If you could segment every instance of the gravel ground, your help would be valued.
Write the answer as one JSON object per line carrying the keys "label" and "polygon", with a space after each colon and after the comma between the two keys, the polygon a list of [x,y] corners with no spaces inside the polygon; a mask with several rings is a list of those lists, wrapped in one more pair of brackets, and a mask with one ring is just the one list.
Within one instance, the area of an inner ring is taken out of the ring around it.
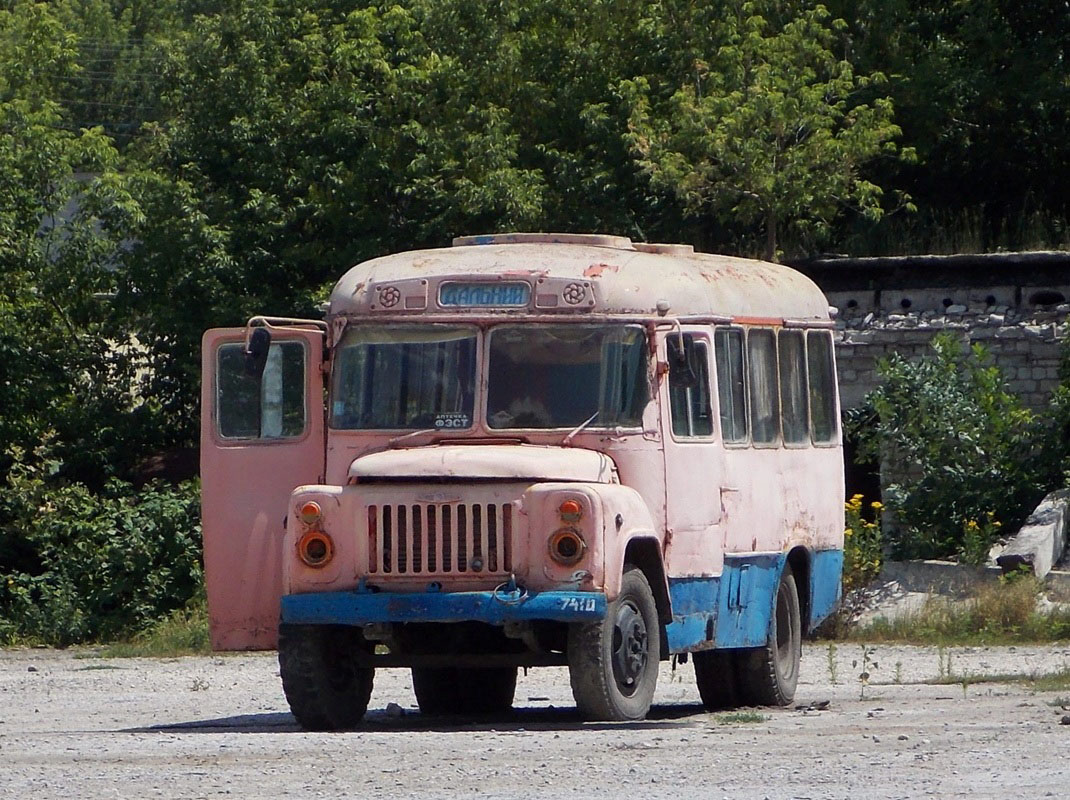
{"label": "gravel ground", "polygon": [[761,721],[705,713],[699,705],[691,664],[662,668],[655,708],[647,721],[630,724],[581,723],[575,715],[565,669],[533,670],[519,679],[515,714],[491,720],[424,718],[417,713],[407,670],[379,671],[368,719],[360,731],[314,735],[298,731],[282,695],[274,653],[153,660],[96,658],[86,651],[0,650],[0,798],[166,797],[191,798],[246,794],[259,797],[334,797],[345,795],[408,797],[566,798],[671,795],[678,798],[1066,797],[1070,780],[1070,724],[1061,724],[1070,693],[1035,693],[1025,684],[934,685],[949,654],[954,674],[1048,673],[1070,667],[1070,647],[957,648],[942,654],[932,647],[875,646],[870,684],[860,698],[861,645],[838,645],[833,676],[826,645],[806,646],[797,702],[806,706],[828,700],[828,709],[760,709]]}

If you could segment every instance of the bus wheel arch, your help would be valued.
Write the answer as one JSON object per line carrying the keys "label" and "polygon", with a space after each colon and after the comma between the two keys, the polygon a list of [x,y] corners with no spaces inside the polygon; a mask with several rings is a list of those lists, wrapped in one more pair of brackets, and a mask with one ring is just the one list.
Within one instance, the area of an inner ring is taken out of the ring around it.
{"label": "bus wheel arch", "polygon": [[663,627],[672,621],[671,603],[660,545],[657,539],[651,536],[638,536],[628,540],[621,569],[622,575],[629,565],[641,570],[645,576],[653,593],[659,621]]}

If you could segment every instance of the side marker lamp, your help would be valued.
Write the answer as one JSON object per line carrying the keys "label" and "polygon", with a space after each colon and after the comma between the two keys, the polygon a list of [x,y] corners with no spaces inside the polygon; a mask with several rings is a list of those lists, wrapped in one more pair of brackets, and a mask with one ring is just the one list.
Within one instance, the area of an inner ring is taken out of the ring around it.
{"label": "side marker lamp", "polygon": [[562,521],[571,522],[576,522],[582,517],[582,507],[579,501],[573,499],[569,499],[564,501],[560,504],[558,509],[560,517]]}

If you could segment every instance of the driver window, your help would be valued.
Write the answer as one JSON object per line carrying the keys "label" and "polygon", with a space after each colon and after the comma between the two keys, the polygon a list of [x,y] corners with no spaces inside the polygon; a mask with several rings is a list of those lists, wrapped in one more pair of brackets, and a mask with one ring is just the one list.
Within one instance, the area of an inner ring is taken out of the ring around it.
{"label": "driver window", "polygon": [[244,343],[229,343],[218,347],[216,363],[216,425],[218,434],[225,439],[276,439],[300,436],[305,431],[305,366],[306,356],[304,343],[296,341],[271,342],[262,378],[258,379],[245,371]]}

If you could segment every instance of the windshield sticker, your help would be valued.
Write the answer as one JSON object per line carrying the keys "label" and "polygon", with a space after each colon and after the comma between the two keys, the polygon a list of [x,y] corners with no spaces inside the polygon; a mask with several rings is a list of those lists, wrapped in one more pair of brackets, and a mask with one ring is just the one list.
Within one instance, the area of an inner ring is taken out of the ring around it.
{"label": "windshield sticker", "polygon": [[453,429],[468,428],[470,425],[470,420],[468,415],[463,413],[446,413],[436,415],[434,419],[434,427],[437,429]]}

